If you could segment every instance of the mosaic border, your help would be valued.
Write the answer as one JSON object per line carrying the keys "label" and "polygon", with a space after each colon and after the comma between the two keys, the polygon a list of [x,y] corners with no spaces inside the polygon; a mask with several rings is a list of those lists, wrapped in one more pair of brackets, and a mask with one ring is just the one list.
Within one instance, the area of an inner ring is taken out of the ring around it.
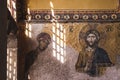
{"label": "mosaic border", "polygon": [[[71,10],[55,10],[54,12],[54,16],[52,16],[52,12],[49,10],[31,10],[29,15],[26,15],[26,21],[40,23],[49,23],[55,21],[59,22],[60,23],[75,22],[119,22],[120,20],[120,12],[114,11],[85,11],[75,10],[77,11]],[[27,19],[31,18],[30,19],[30,20]]]}

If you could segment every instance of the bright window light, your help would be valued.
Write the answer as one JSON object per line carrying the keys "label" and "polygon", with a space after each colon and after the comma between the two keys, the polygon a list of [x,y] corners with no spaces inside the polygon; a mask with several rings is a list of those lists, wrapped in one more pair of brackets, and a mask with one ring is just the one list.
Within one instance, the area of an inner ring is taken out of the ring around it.
{"label": "bright window light", "polygon": [[63,31],[63,27],[64,26],[60,25],[60,31]]}
{"label": "bright window light", "polygon": [[7,47],[7,54],[9,54],[9,49]]}
{"label": "bright window light", "polygon": [[64,42],[64,49],[66,49],[66,44]]}
{"label": "bright window light", "polygon": [[30,14],[30,8],[27,8],[27,13]]}
{"label": "bright window light", "polygon": [[8,75],[8,70],[7,72],[7,77]]}
{"label": "bright window light", "polygon": [[15,1],[12,1],[12,5],[14,9],[16,9],[16,5]]}
{"label": "bright window light", "polygon": [[[66,47],[65,49],[66,45],[66,42],[62,40],[66,40],[65,33],[64,35],[63,31],[60,30],[63,30],[63,26],[62,26],[58,23],[55,24],[57,25],[52,28],[53,30],[53,38],[52,36],[53,40],[53,56],[62,63],[66,62],[65,61],[66,55]],[[56,30],[56,34],[55,32]]]}
{"label": "bright window light", "polygon": [[54,27],[56,23],[53,22],[52,25],[53,23],[53,27]]}
{"label": "bright window light", "polygon": [[16,67],[16,62],[14,62],[14,67]]}
{"label": "bright window light", "polygon": [[57,60],[61,61],[60,60],[60,55],[61,54],[57,53]]}
{"label": "bright window light", "polygon": [[10,0],[7,0],[7,4],[10,5]]}
{"label": "bright window light", "polygon": [[26,36],[28,36],[28,30],[25,31]]}
{"label": "bright window light", "polygon": [[60,36],[59,32],[60,33],[59,29],[58,28],[57,31],[57,35]]}
{"label": "bright window light", "polygon": [[28,23],[26,23],[26,28],[25,33],[27,37],[28,35]]}
{"label": "bright window light", "polygon": [[12,49],[9,54],[9,55],[12,54]]}
{"label": "bright window light", "polygon": [[61,31],[60,36],[60,38],[63,39],[63,33]]}
{"label": "bright window light", "polygon": [[61,46],[57,45],[57,52],[60,52],[60,47]]}
{"label": "bright window light", "polygon": [[[14,75],[13,73],[15,68],[17,70],[17,66],[14,66],[18,64],[16,63],[17,61],[17,47],[12,48],[14,47],[10,48],[12,47],[7,47],[7,65],[6,66],[7,68],[6,73],[7,71],[7,75],[6,78],[7,76],[6,80],[14,80],[13,76],[16,78],[15,80],[17,80],[17,77],[16,79],[17,75],[17,72],[16,70]],[[9,11],[10,11],[13,18],[15,19],[16,15],[16,0],[7,0],[9,6],[8,7]],[[14,63],[15,61],[15,65]],[[15,38],[15,40],[16,40],[16,39]],[[17,45],[17,44],[16,43],[16,45]]]}
{"label": "bright window light", "polygon": [[65,57],[61,56],[61,62],[64,63],[64,58]]}
{"label": "bright window light", "polygon": [[12,66],[9,66],[9,70],[12,71]]}
{"label": "bright window light", "polygon": [[14,76],[15,78],[15,80],[18,78],[16,78],[17,76],[17,70],[16,72],[17,68],[17,48],[7,48],[7,79],[5,80],[14,80]]}
{"label": "bright window light", "polygon": [[54,18],[54,11],[55,10],[51,9],[52,15]]}
{"label": "bright window light", "polygon": [[57,43],[53,42],[53,49],[56,49],[56,44]]}
{"label": "bright window light", "polygon": [[58,23],[56,23],[57,26],[55,27],[60,28],[60,24]]}
{"label": "bright window light", "polygon": [[13,72],[13,74],[16,74],[16,69],[14,69]]}
{"label": "bright window light", "polygon": [[16,0],[7,0],[7,6],[9,10],[15,21],[16,21]]}
{"label": "bright window light", "polygon": [[56,38],[54,33],[53,36],[53,41],[56,41]]}
{"label": "bright window light", "polygon": [[63,31],[65,32],[63,32],[65,35],[66,31],[65,28]]}
{"label": "bright window light", "polygon": [[53,3],[54,2],[50,1],[50,7],[53,8],[54,8]]}
{"label": "bright window light", "polygon": [[60,40],[58,36],[57,38],[57,44],[61,43],[60,42]]}
{"label": "bright window light", "polygon": [[64,34],[64,41],[66,41],[66,36]]}
{"label": "bright window light", "polygon": [[12,57],[12,53],[11,52],[10,57]]}
{"label": "bright window light", "polygon": [[30,23],[26,23],[25,35],[29,37],[30,38],[32,38],[32,27]]}
{"label": "bright window light", "polygon": [[60,41],[60,45],[63,49],[63,43],[64,45],[62,38]]}
{"label": "bright window light", "polygon": [[16,80],[16,78],[17,77],[13,76],[13,80]]}
{"label": "bright window light", "polygon": [[9,73],[9,77],[11,80],[12,76],[12,75],[13,74]]}
{"label": "bright window light", "polygon": [[56,57],[56,52],[53,48],[53,56]]}
{"label": "bright window light", "polygon": [[10,58],[10,64],[12,64],[12,58]]}
{"label": "bright window light", "polygon": [[32,29],[31,24],[29,24],[29,37],[32,38],[32,33],[31,35]]}
{"label": "bright window light", "polygon": [[63,48],[60,48],[61,55],[64,55],[64,51]]}
{"label": "bright window light", "polygon": [[55,34],[56,31],[55,26],[53,26],[52,29],[52,30]]}
{"label": "bright window light", "polygon": [[[53,36],[52,34],[53,44],[52,42],[53,46],[53,55],[56,59],[62,63],[66,62],[65,61],[66,55],[66,34],[65,36],[66,32],[66,31],[61,24],[59,24],[57,20],[56,21],[54,17],[52,19],[52,24],[53,24],[52,28]],[[52,16],[54,16],[54,13],[53,4],[51,0],[50,2],[51,12]]]}

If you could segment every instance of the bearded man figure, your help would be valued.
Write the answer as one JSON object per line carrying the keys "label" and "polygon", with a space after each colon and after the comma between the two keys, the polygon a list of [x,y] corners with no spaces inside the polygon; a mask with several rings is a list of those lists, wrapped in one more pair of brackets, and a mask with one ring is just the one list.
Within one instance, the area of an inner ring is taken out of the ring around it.
{"label": "bearded man figure", "polygon": [[75,68],[76,68],[76,71],[81,72],[87,73],[89,75],[94,77],[95,76],[99,76],[99,72],[98,68],[101,67],[108,67],[112,65],[113,65],[109,58],[107,53],[104,49],[99,47],[98,45],[100,38],[100,34],[97,30],[93,29],[89,30],[88,30],[85,35],[84,39],[86,43],[87,46],[79,53],[78,60],[77,60]]}

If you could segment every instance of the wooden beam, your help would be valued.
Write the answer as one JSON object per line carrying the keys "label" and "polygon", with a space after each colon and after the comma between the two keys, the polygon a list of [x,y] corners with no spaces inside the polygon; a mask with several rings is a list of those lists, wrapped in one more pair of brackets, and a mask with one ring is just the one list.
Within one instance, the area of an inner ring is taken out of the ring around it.
{"label": "wooden beam", "polygon": [[7,70],[7,64],[6,66],[7,62],[7,0],[0,0],[0,80],[6,80],[7,74],[6,76]]}

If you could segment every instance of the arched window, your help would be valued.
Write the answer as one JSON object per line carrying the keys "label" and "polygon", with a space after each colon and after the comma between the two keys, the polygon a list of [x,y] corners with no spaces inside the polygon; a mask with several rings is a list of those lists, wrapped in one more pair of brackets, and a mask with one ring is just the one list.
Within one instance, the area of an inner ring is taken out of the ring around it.
{"label": "arched window", "polygon": [[9,10],[10,11],[12,16],[15,20],[16,22],[16,0],[7,0],[7,6]]}
{"label": "arched window", "polygon": [[[7,45],[7,80],[17,80],[17,39],[16,38],[12,39],[11,40],[8,36]],[[7,0],[7,6],[11,14],[15,21],[16,21],[16,0]]]}

